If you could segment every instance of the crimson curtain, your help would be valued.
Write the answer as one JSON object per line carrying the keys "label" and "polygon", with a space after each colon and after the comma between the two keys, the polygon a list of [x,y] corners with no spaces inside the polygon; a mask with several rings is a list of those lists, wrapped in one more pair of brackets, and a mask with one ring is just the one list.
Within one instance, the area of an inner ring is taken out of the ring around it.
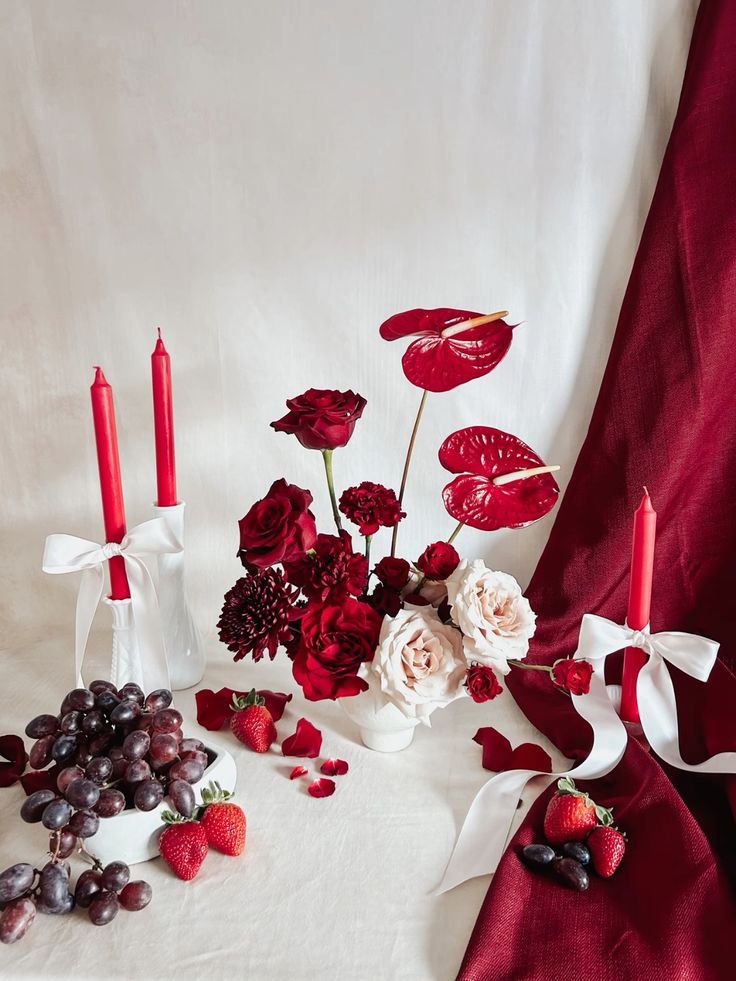
{"label": "crimson curtain", "polygon": [[[539,619],[531,659],[547,663],[573,653],[582,614],[592,611],[623,623],[626,611],[632,515],[646,483],[659,516],[651,629],[674,629],[703,634],[721,643],[720,660],[706,686],[670,668],[677,692],[682,755],[688,763],[736,746],[736,679],[729,669],[736,664],[736,59],[736,0],[701,0],[678,112],[629,284],[591,424],[549,540],[527,593]],[[566,979],[696,981],[736,977],[736,827],[730,803],[736,805],[736,779],[672,772],[631,739],[625,756],[612,775],[586,786],[601,802],[614,805],[616,820],[631,838],[623,865],[611,880],[594,879],[587,894],[572,893],[524,869],[517,855],[522,844],[542,840],[542,819],[552,788],[538,800],[503,858],[484,902],[459,975],[461,981],[562,981]],[[591,747],[590,728],[533,672],[516,672],[507,680],[523,710],[570,758],[582,758]],[[620,678],[621,657],[611,665],[611,681]]]}

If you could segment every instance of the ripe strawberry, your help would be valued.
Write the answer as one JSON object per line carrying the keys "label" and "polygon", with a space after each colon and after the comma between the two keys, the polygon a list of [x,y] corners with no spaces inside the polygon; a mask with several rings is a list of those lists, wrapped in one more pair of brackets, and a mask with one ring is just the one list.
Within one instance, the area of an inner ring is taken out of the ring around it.
{"label": "ripe strawberry", "polygon": [[237,739],[255,751],[261,753],[267,752],[277,735],[272,716],[265,706],[265,701],[253,688],[247,697],[233,695],[232,707],[234,711],[230,721],[230,728]]}
{"label": "ripe strawberry", "polygon": [[205,831],[209,845],[226,855],[239,856],[245,849],[246,819],[243,810],[236,804],[230,802],[231,792],[222,790],[218,783],[210,783],[209,789],[202,789],[201,824]]}
{"label": "ripe strawberry", "polygon": [[184,818],[169,811],[165,811],[162,816],[167,825],[159,839],[159,853],[178,877],[184,880],[191,880],[196,876],[208,851],[208,842],[205,830],[199,822]]}
{"label": "ripe strawberry", "polygon": [[625,837],[616,827],[602,826],[595,829],[590,835],[587,842],[591,855],[593,866],[597,874],[603,877],[611,877],[622,861],[625,851]]}
{"label": "ripe strawberry", "polygon": [[578,790],[571,778],[561,778],[558,782],[558,790],[548,804],[544,820],[544,835],[551,844],[560,844],[570,841],[580,841],[586,838],[598,822],[607,825],[612,823],[612,815],[610,811],[595,804],[586,793]]}

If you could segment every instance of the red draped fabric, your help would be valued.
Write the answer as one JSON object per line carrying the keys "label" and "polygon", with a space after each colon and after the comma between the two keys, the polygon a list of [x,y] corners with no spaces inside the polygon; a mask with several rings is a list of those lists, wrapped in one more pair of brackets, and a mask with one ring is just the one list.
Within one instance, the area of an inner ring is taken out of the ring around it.
{"label": "red draped fabric", "polygon": [[[721,643],[720,659],[706,685],[670,668],[677,692],[682,755],[688,763],[736,746],[736,679],[729,669],[736,664],[736,1],[702,0],[696,23],[679,108],[623,306],[591,424],[549,540],[528,592],[539,621],[531,658],[544,663],[573,653],[582,614],[592,611],[623,623],[626,611],[632,516],[646,483],[659,515],[651,630],[683,630],[711,637]],[[484,902],[459,975],[461,981],[564,981],[568,979],[671,981],[736,978],[736,827],[729,801],[736,806],[736,778],[690,775],[667,769],[632,739],[621,763],[609,776],[586,787],[602,802],[614,805],[616,820],[631,838],[623,865],[611,880],[594,879],[587,893],[575,894],[525,869],[517,858],[520,845],[542,840],[542,817],[552,788],[538,800],[503,858]],[[516,672],[507,680],[523,710],[570,758],[583,758],[592,744],[589,727],[533,672]],[[612,680],[620,680],[621,655],[610,664]]]}

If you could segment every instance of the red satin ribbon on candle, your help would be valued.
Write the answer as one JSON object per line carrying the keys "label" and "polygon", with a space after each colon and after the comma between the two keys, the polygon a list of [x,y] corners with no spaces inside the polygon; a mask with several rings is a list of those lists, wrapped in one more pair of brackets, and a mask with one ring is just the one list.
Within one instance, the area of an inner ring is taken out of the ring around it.
{"label": "red satin ribbon on candle", "polygon": [[[652,506],[650,497],[645,487],[641,503],[634,516],[631,565],[627,619],[627,625],[634,630],[641,630],[649,624],[652,586],[653,564],[657,515]],[[622,694],[620,714],[622,720],[638,724],[640,720],[636,692],[638,673],[648,657],[640,648],[626,648],[624,655],[622,682]]]}
{"label": "red satin ribbon on candle", "polygon": [[164,346],[159,327],[157,344],[151,357],[157,482],[157,506],[162,507],[177,505],[172,396],[170,357]]}
{"label": "red satin ribbon on candle", "polygon": [[[121,542],[126,532],[126,527],[112,390],[100,367],[96,367],[96,374],[90,390],[96,443],[106,542]],[[111,599],[125,599],[131,597],[123,557],[114,555],[109,561]]]}

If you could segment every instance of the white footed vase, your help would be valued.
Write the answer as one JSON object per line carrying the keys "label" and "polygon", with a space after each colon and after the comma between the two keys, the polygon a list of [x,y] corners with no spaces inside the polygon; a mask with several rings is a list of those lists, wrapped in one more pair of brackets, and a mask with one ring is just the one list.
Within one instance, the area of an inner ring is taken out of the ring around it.
{"label": "white footed vase", "polygon": [[[158,571],[158,596],[161,624],[172,690],[181,690],[189,688],[199,683],[204,675],[206,663],[206,657],[199,633],[190,611],[186,594],[185,581],[184,551],[157,555]],[[184,546],[184,519],[185,501],[167,507],[153,506],[154,514],[166,521],[177,540]]]}
{"label": "white footed vase", "polygon": [[377,685],[371,684],[370,689],[356,696],[340,698],[339,702],[347,715],[358,727],[361,740],[367,748],[384,753],[395,752],[405,749],[411,744],[419,719],[406,717],[393,703],[389,701]]}
{"label": "white footed vase", "polygon": [[133,616],[131,599],[112,599],[106,596],[103,601],[110,609],[112,616],[112,653],[110,675],[111,682],[118,688],[129,682],[135,682],[146,692],[142,658]]}

